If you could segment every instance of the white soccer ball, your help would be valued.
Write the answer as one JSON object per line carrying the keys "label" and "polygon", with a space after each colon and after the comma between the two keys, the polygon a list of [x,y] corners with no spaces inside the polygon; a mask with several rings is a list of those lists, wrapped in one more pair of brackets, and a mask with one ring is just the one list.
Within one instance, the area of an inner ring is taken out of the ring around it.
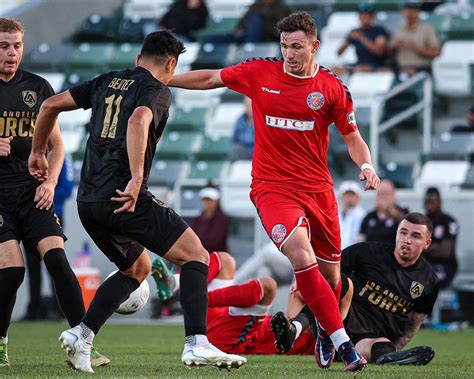
{"label": "white soccer ball", "polygon": [[[149,285],[146,279],[145,279],[136,290],[131,293],[128,298],[123,301],[115,312],[119,314],[127,315],[132,314],[138,311],[143,308],[146,304],[149,298]],[[110,273],[107,278],[115,274],[118,271],[113,271],[115,272]]]}

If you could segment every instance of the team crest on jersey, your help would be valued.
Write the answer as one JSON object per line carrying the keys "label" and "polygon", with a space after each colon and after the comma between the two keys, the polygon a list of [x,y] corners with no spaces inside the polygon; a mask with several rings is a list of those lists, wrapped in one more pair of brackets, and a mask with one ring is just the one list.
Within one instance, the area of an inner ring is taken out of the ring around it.
{"label": "team crest on jersey", "polygon": [[37,100],[37,95],[35,91],[27,90],[23,91],[22,92],[22,96],[23,100],[30,108],[34,106],[36,104]]}
{"label": "team crest on jersey", "polygon": [[313,92],[308,95],[307,100],[307,104],[310,108],[314,110],[318,110],[322,108],[325,102],[325,99],[322,93],[318,92]]}
{"label": "team crest on jersey", "polygon": [[272,229],[272,238],[275,243],[279,243],[283,241],[286,235],[286,227],[282,224],[276,224]]}
{"label": "team crest on jersey", "polygon": [[414,281],[411,283],[410,292],[412,299],[415,299],[421,296],[422,292],[423,294],[424,287],[421,283]]}

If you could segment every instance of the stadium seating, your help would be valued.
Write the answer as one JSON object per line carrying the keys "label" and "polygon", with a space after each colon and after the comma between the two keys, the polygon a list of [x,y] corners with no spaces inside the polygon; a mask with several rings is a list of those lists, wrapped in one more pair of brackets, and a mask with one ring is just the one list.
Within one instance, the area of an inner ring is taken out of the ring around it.
{"label": "stadium seating", "polygon": [[209,112],[209,108],[191,108],[177,109],[173,106],[173,116],[169,120],[166,127],[167,131],[203,131],[204,129],[205,121],[208,116]]}
{"label": "stadium seating", "polygon": [[470,189],[474,190],[474,165],[472,164],[471,164],[467,173],[466,176],[464,183],[460,186],[465,189]]}
{"label": "stadium seating", "polygon": [[118,43],[141,43],[147,33],[151,30],[156,30],[157,25],[156,19],[150,18],[143,18],[136,16],[135,17],[122,19],[120,23],[114,40]]}
{"label": "stadium seating", "polygon": [[106,17],[96,14],[94,14],[84,21],[76,32],[72,37],[71,40],[76,43],[89,42],[109,42],[114,41],[120,21],[120,18],[113,15]]}
{"label": "stadium seating", "polygon": [[205,131],[208,136],[231,137],[233,133],[236,121],[244,112],[244,107],[243,103],[222,103],[217,106],[214,113],[212,115],[207,121],[206,124]]}
{"label": "stadium seating", "polygon": [[224,88],[218,88],[210,90],[193,90],[173,89],[175,105],[179,108],[185,109],[188,108],[212,108],[220,102],[220,96],[227,90]]}
{"label": "stadium seating", "polygon": [[212,135],[210,136],[204,136],[201,147],[195,154],[195,159],[214,160],[221,160],[225,159],[231,147],[231,138],[227,137],[221,137],[217,135]]}
{"label": "stadium seating", "polygon": [[226,176],[228,170],[229,164],[228,162],[221,160],[199,160],[201,159],[191,162],[191,166],[187,178],[192,179],[202,179],[213,180],[220,179]]}
{"label": "stadium seating", "polygon": [[123,15],[125,19],[129,19],[137,17],[143,18],[147,18],[160,19],[165,14],[173,0],[162,0],[158,1],[154,0],[127,0],[123,7]]}
{"label": "stadium seating", "polygon": [[446,190],[459,187],[464,183],[469,169],[469,162],[465,161],[428,161],[423,166],[419,177],[415,181],[414,189],[422,190],[430,186],[436,186]]}
{"label": "stadium seating", "polygon": [[464,41],[449,41],[444,44],[440,56],[433,61],[433,72],[435,89],[438,94],[450,97],[466,97],[471,95],[471,84],[474,79],[471,76],[471,70],[470,65],[474,63],[474,41],[470,40]]}
{"label": "stadium seating", "polygon": [[248,6],[252,4],[255,0],[207,0],[206,2],[209,12],[213,19],[219,19],[232,17],[239,18],[243,16],[247,10]]}
{"label": "stadium seating", "polygon": [[394,81],[395,77],[392,72],[375,72],[373,73],[355,73],[350,76],[348,83],[348,87],[352,95],[355,107],[370,107],[370,105],[376,96],[386,93],[391,87]]}
{"label": "stadium seating", "polygon": [[140,52],[141,44],[137,43],[123,43],[120,45],[115,46],[111,53],[109,62],[108,63],[108,70],[123,70],[129,68],[133,68],[134,66],[136,55]]}
{"label": "stadium seating", "polygon": [[37,72],[36,74],[47,80],[51,85],[56,94],[57,93],[61,91],[63,87],[66,77],[67,76],[63,73],[57,72],[49,72],[45,73],[41,72]]}
{"label": "stadium seating", "polygon": [[82,43],[74,48],[66,64],[67,69],[71,71],[76,70],[97,70],[105,73],[109,67],[109,63],[112,57],[115,48],[113,43]]}
{"label": "stadium seating", "polygon": [[431,152],[429,156],[430,159],[445,160],[468,160],[474,153],[474,133],[455,133],[445,132],[433,138]]}
{"label": "stadium seating", "polygon": [[202,140],[202,136],[200,133],[191,131],[165,131],[158,145],[158,158],[165,160],[185,160],[191,157],[193,153],[197,150]]}
{"label": "stadium seating", "polygon": [[232,16],[229,18],[223,18],[217,17],[209,19],[207,27],[194,33],[195,38],[200,42],[203,42],[208,36],[212,35],[216,35],[227,34],[232,33],[239,20],[238,16]]}
{"label": "stadium seating", "polygon": [[[378,11],[386,10],[384,11],[393,10],[400,10],[405,2],[404,0],[374,0],[369,3],[373,3]],[[353,11],[357,10],[357,7],[360,2],[359,0],[334,0],[332,6],[334,11]]]}
{"label": "stadium seating", "polygon": [[61,71],[64,66],[64,62],[68,61],[74,49],[73,45],[65,44],[60,44],[52,46],[46,43],[42,43],[27,56],[25,60],[26,65],[30,70],[40,72],[54,72]]}
{"label": "stadium seating", "polygon": [[273,57],[280,56],[280,47],[278,43],[247,43],[239,46],[237,46],[233,49],[230,49],[226,59],[225,66],[233,65],[252,57]]}
{"label": "stadium seating", "polygon": [[161,159],[160,154],[156,154],[158,159],[155,159],[152,165],[150,173],[149,184],[152,185],[159,185],[166,186],[172,188],[176,182],[182,179],[186,176],[189,171],[190,164],[186,161],[182,160],[165,160]]}
{"label": "stadium seating", "polygon": [[226,66],[227,57],[230,48],[235,49],[235,45],[206,43],[203,43],[200,47],[196,60],[191,65],[193,70],[198,69],[215,69],[222,68]]}
{"label": "stadium seating", "polygon": [[378,174],[381,179],[388,179],[392,181],[397,188],[413,188],[413,177],[415,173],[414,166],[411,164],[401,164],[393,162],[388,162],[388,163],[380,165]]}
{"label": "stadium seating", "polygon": [[221,188],[221,204],[222,208],[227,215],[231,217],[246,217],[255,213],[254,207],[249,198],[251,175],[251,169],[252,165],[251,161],[235,161],[230,167],[227,177],[222,180],[220,188]]}

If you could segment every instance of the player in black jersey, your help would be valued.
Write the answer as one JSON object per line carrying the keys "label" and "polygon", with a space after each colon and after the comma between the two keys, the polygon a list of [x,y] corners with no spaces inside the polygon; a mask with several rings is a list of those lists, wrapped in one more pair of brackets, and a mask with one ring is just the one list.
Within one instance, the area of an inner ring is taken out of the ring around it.
{"label": "player in black jersey", "polygon": [[[79,324],[85,312],[81,291],[76,277],[70,267],[64,252],[64,235],[53,207],[54,190],[63,164],[64,150],[57,122],[53,122],[53,130],[50,140],[51,149],[48,154],[50,165],[49,175],[42,183],[30,175],[28,168],[28,157],[30,153],[35,122],[42,102],[54,94],[50,84],[41,77],[19,69],[23,52],[24,31],[22,25],[13,19],[0,18],[0,367],[9,365],[7,350],[8,339],[7,334],[16,297],[16,293],[24,278],[24,262],[19,243],[23,241],[27,255],[33,252],[42,258],[54,283],[54,288],[61,307],[71,327]],[[105,357],[97,355],[103,361]]]}
{"label": "player in black jersey", "polygon": [[[346,329],[359,352],[368,360],[380,364],[427,364],[434,356],[434,350],[426,345],[400,351],[412,338],[432,309],[436,300],[439,288],[439,282],[431,266],[421,255],[431,244],[432,223],[427,217],[419,213],[409,213],[402,220],[398,226],[395,245],[378,242],[364,242],[347,247],[342,253],[341,270],[343,274],[343,292],[340,309]],[[275,314],[273,323],[277,338],[276,344],[284,351],[290,349],[295,338],[295,321],[301,323],[304,330],[314,319],[307,306],[290,323],[282,313]],[[329,367],[334,357],[334,348],[328,340],[320,339],[319,332],[315,348],[316,359]],[[319,331],[318,322],[313,327]]]}
{"label": "player in black jersey", "polygon": [[135,69],[107,73],[53,97],[44,102],[38,119],[29,163],[30,173],[41,178],[48,174],[48,164],[44,156],[47,141],[57,115],[62,111],[80,108],[93,108],[86,150],[78,193],[78,208],[81,221],[90,236],[109,259],[117,265],[119,271],[100,286],[81,324],[62,333],[60,339],[75,368],[87,372],[92,372],[89,361],[90,344],[100,328],[129,294],[137,288],[150,272],[151,262],[145,248],[181,266],[180,288],[185,327],[186,341],[181,360],[187,365],[210,365],[226,367],[238,367],[247,361],[244,357],[226,354],[209,344],[206,335],[208,253],[203,247],[198,237],[174,211],[147,191],[147,181],[157,143],[161,136],[167,120],[171,97],[167,84],[172,78],[179,56],[184,50],[183,44],[167,31],[150,33],[145,39]]}

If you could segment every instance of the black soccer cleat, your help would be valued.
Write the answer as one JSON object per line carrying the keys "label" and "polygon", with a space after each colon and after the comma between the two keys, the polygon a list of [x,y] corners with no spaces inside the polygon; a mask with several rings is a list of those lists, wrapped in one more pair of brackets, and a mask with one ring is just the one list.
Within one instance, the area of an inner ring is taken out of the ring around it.
{"label": "black soccer cleat", "polygon": [[296,328],[285,315],[283,312],[278,312],[272,317],[271,322],[271,327],[275,335],[275,347],[282,352],[288,352],[293,346],[296,338]]}
{"label": "black soccer cleat", "polygon": [[398,352],[393,352],[385,354],[381,356],[377,359],[376,364],[385,365],[426,365],[433,359],[435,355],[435,351],[431,347],[427,346],[418,346],[413,348]]}

